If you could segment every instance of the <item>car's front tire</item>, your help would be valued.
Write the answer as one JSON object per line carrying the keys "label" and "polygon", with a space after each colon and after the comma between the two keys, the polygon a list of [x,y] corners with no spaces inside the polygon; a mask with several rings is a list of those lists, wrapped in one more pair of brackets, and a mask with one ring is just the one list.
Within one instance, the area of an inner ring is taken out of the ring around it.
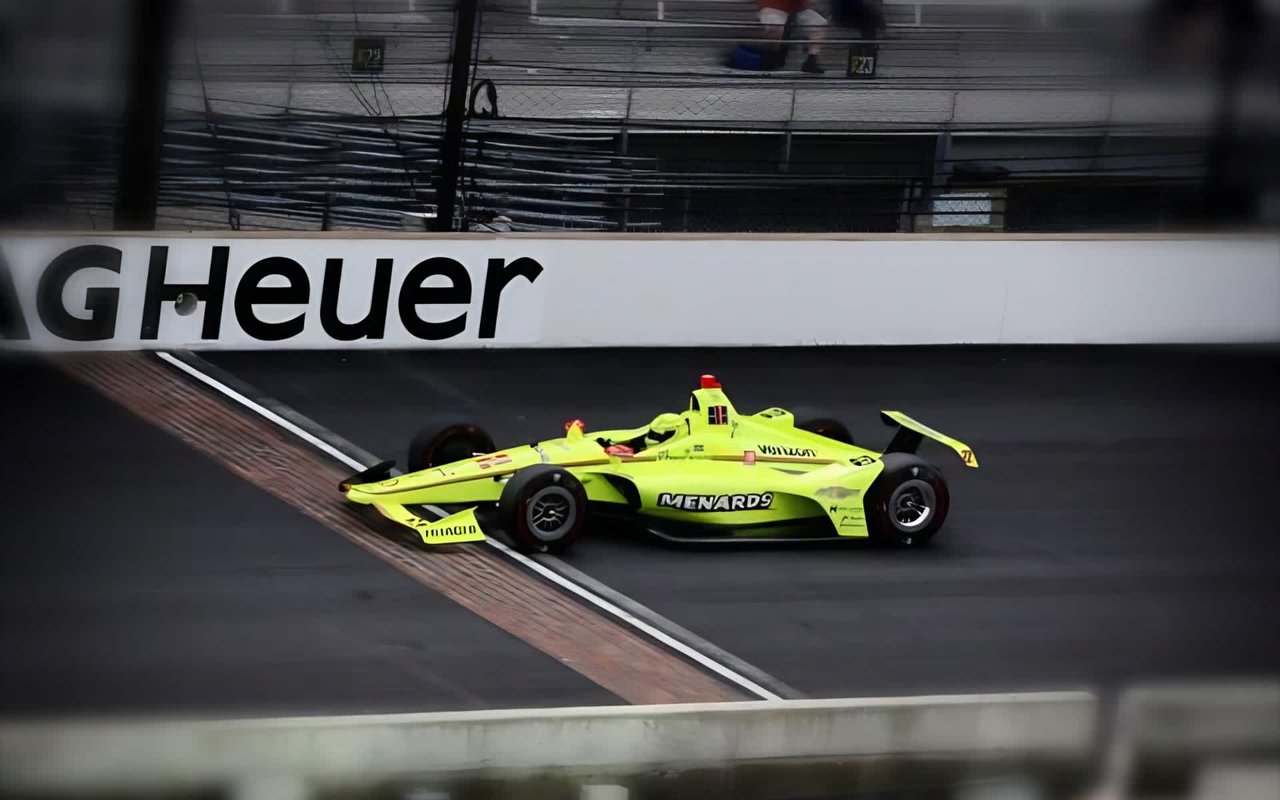
{"label": "car's front tire", "polygon": [[453,422],[428,427],[419,431],[411,441],[406,460],[407,471],[412,472],[472,458],[477,454],[493,453],[496,448],[492,438],[483,428],[467,422]]}
{"label": "car's front tire", "polygon": [[501,526],[510,535],[513,545],[521,552],[562,553],[585,531],[588,514],[588,504],[586,492],[580,481],[565,469],[552,465],[535,465],[520,470],[513,474],[504,487],[498,503]]}
{"label": "car's front tire", "polygon": [[884,469],[868,490],[865,506],[869,533],[873,540],[902,547],[914,547],[923,545],[933,538],[943,524],[949,511],[949,489],[939,470],[916,456],[899,453],[891,453],[883,456]]}

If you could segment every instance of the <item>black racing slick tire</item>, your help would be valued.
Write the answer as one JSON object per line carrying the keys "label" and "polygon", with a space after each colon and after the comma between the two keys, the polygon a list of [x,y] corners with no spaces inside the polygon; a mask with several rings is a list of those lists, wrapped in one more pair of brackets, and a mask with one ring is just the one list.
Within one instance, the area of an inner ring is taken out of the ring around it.
{"label": "black racing slick tire", "polygon": [[476,454],[485,454],[494,452],[496,448],[492,438],[482,427],[462,421],[423,429],[411,440],[406,461],[407,471],[414,472],[441,465],[472,458]]}
{"label": "black racing slick tire", "polygon": [[552,465],[535,465],[517,471],[505,484],[499,500],[499,514],[502,527],[509,535],[515,548],[523,553],[562,553],[582,534],[587,524],[588,504],[586,492],[580,481],[565,469]]}
{"label": "black racing slick tire", "polygon": [[912,454],[890,453],[883,456],[884,469],[868,489],[865,506],[870,537],[875,541],[901,547],[919,547],[932,539],[944,523],[949,510],[949,490],[940,470]]}
{"label": "black racing slick tire", "polygon": [[804,420],[796,423],[795,427],[799,429],[814,433],[839,442],[850,445],[855,444],[851,433],[843,423],[835,419],[823,417],[818,417]]}

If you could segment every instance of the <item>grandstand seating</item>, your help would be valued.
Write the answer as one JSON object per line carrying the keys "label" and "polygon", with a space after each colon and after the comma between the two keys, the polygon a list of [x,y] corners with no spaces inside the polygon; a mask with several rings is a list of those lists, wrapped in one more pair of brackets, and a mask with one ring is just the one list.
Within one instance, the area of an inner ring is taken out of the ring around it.
{"label": "grandstand seating", "polygon": [[[724,64],[732,46],[761,36],[751,0],[481,0],[475,79],[492,81],[498,96],[499,118],[469,120],[466,134],[487,149],[468,164],[469,199],[480,212],[508,210],[518,197],[525,224],[612,226],[611,192],[625,185],[630,208],[640,208],[641,183],[655,191],[703,185],[657,174],[637,180],[660,156],[652,135],[698,131],[785,132],[785,137],[739,137],[786,148],[813,152],[817,136],[921,133],[924,146],[886,155],[914,175],[933,165],[933,137],[940,131],[998,136],[1021,133],[1059,137],[1047,150],[1003,144],[1003,151],[1086,159],[1107,150],[1113,172],[1120,145],[1095,143],[1113,132],[1129,137],[1150,133],[1196,134],[1205,130],[1214,110],[1212,70],[1161,82],[1127,82],[1138,60],[1130,39],[1141,0],[1061,0],[1028,8],[1011,0],[885,0],[889,19],[874,80],[846,79],[840,61],[857,32],[834,26],[829,32],[825,76],[808,76],[795,69],[753,74]],[[184,33],[174,45],[163,199],[180,208],[184,220],[204,214],[202,207],[232,206],[246,218],[256,209],[302,224],[398,225],[400,213],[430,205],[432,189],[421,179],[436,164],[453,32],[453,0],[188,0]],[[386,68],[377,75],[351,74],[352,39],[371,36],[386,38]],[[76,190],[84,208],[107,208],[113,165],[103,162]],[[43,99],[62,96],[48,82],[31,81],[28,88]],[[111,93],[80,91],[81,104],[111,102]],[[626,150],[624,131],[651,136],[643,146]],[[901,184],[885,184],[889,206],[904,194]],[[1073,135],[1088,140],[1079,152],[1060,142]],[[1242,115],[1278,106],[1245,102]],[[762,151],[750,157],[767,165],[775,156]],[[628,229],[646,224],[628,210]],[[542,188],[536,176],[558,176]]]}
{"label": "grandstand seating", "polygon": [[[843,76],[843,50],[858,34],[834,27],[829,33],[828,75],[816,79],[793,70],[761,75],[731,70],[724,62],[734,44],[759,38],[752,0],[619,0],[609,3],[563,0],[486,0],[481,7],[477,76],[497,84],[503,116],[568,121],[639,119],[675,122],[747,122],[855,126],[979,123],[991,110],[1011,124],[1068,121],[1103,123],[1111,101],[1099,91],[1117,73],[1124,49],[1099,34],[1040,27],[1040,18],[999,1],[890,4],[892,26],[881,46],[877,78],[853,84]],[[361,2],[359,14],[339,12],[334,4],[285,3],[291,13],[222,16],[225,35],[210,34],[205,23],[198,60],[193,46],[178,48],[174,111],[204,114],[207,99],[215,110],[270,115],[284,110],[432,116],[441,112],[452,19],[446,3],[429,0]],[[375,78],[353,78],[346,72],[352,36],[378,35],[387,37],[387,69]],[[1001,95],[1001,91],[1029,89],[1037,94]],[[1048,100],[1046,89],[1062,93]]]}

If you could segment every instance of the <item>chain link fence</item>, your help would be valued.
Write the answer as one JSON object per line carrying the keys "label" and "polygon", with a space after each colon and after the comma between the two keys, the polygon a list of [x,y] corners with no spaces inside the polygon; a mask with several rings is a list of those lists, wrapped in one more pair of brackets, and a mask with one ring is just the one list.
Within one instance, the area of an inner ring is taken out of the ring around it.
{"label": "chain link fence", "polygon": [[[753,71],[734,57],[773,46],[749,2],[483,0],[479,4],[459,188],[460,228],[499,222],[515,230],[684,231],[1171,230],[1202,223],[1213,153],[1222,151],[1212,50],[1155,63],[1131,3],[1111,15],[1063,11],[1048,19],[1006,6],[889,6],[884,28],[826,25],[819,76],[797,69],[811,43],[803,30],[784,30],[778,69]],[[455,23],[456,0],[185,0],[172,40],[142,43],[171,51],[157,225],[164,227],[422,229],[436,214]],[[115,194],[127,82],[129,0],[103,0],[90,10],[74,0],[51,1],[8,9],[11,123],[4,130],[14,157],[0,188],[8,224],[109,228]],[[1261,46],[1245,77],[1236,117],[1240,138],[1226,152],[1243,219],[1255,218],[1280,180],[1272,128],[1280,117],[1268,55],[1280,48]],[[848,56],[874,52],[873,75],[849,75]],[[1271,22],[1257,27],[1263,44],[1276,38]],[[1154,62],[1165,80],[1147,81]]]}

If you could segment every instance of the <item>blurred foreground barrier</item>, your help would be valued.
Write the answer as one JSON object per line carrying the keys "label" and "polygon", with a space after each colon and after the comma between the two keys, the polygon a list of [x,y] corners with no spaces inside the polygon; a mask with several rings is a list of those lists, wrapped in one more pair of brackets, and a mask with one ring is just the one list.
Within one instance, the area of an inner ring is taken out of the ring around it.
{"label": "blurred foreground barrier", "polygon": [[318,792],[330,797],[412,796],[457,798],[493,792],[494,781],[504,781],[496,796],[547,797],[609,796],[800,797],[843,790],[900,790],[912,784],[918,792],[1016,775],[1031,776],[1036,786],[1067,786],[1070,793],[1086,783],[1094,759],[1096,702],[1091,693],[1056,693],[848,700],[752,702],[699,705],[582,708],[228,721],[153,721],[9,722],[0,724],[0,794],[57,796],[86,791],[97,794],[230,792],[233,796],[307,796]]}
{"label": "blurred foreground barrier", "polygon": [[1280,680],[1250,683],[1135,687],[1120,698],[1111,764],[1113,793],[1129,797],[1191,798],[1275,800],[1280,797]]}

